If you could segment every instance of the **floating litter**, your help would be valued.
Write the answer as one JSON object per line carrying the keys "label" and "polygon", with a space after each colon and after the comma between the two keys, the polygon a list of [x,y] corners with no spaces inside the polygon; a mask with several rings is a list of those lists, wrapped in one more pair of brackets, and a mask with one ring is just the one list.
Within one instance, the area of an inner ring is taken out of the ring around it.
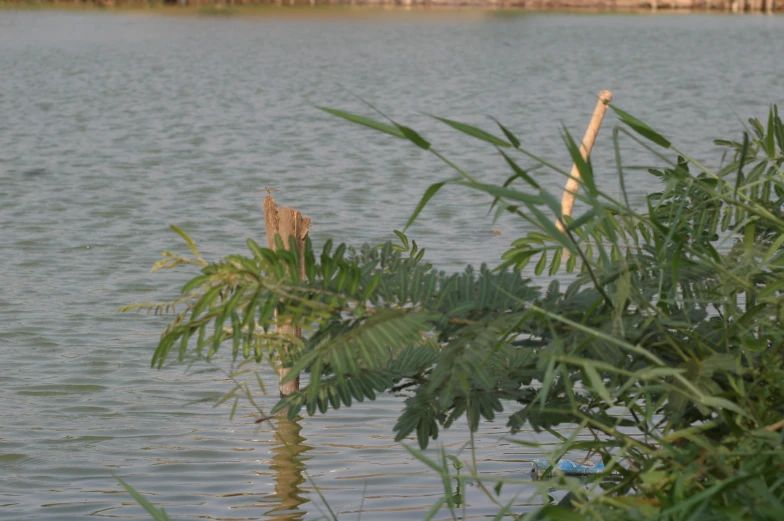
{"label": "floating litter", "polygon": [[605,471],[605,467],[603,462],[596,462],[586,461],[580,462],[573,460],[561,459],[557,464],[553,465],[547,459],[534,459],[532,462],[533,467],[531,472],[535,479],[540,479],[541,477],[549,467],[553,466],[553,473],[557,473],[568,476],[585,476],[599,474]]}

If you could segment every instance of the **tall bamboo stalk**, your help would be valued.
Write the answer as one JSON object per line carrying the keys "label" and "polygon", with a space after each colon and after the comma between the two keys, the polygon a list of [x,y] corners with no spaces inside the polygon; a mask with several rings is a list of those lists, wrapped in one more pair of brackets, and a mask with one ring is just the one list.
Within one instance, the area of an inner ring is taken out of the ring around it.
{"label": "tall bamboo stalk", "polygon": [[[280,235],[285,249],[290,250],[290,238],[295,238],[295,242],[300,254],[301,259],[304,255],[304,248],[311,222],[310,217],[303,217],[301,212],[285,206],[278,209],[273,198],[268,194],[265,198],[263,207],[265,215],[266,232],[269,249],[277,250],[275,236]],[[278,334],[284,338],[302,338],[302,332],[301,328],[282,323],[278,323],[276,327]],[[287,396],[299,390],[299,374],[297,377],[288,382],[279,384],[281,396]],[[286,367],[281,362],[278,367],[279,383],[291,371],[291,367]],[[305,279],[305,269],[304,262],[300,262],[299,279]],[[288,348],[285,348],[284,354],[288,355]]]}
{"label": "tall bamboo stalk", "polygon": [[[607,109],[607,105],[612,101],[612,94],[609,90],[604,90],[599,93],[599,98],[594,112],[584,136],[580,150],[583,159],[587,161],[588,159]],[[571,171],[569,180],[567,182],[562,200],[562,217],[571,217],[575,200],[575,196],[579,189],[581,178],[579,170],[576,164],[574,164]],[[559,218],[556,222],[558,229],[563,232],[565,230],[563,220]]]}

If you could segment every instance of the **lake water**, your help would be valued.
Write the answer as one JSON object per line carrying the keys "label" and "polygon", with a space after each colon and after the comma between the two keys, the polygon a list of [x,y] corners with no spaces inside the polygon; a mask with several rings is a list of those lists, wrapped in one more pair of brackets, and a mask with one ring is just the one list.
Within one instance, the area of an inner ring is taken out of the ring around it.
{"label": "lake water", "polygon": [[[123,304],[174,297],[186,273],[149,273],[162,249],[185,250],[168,226],[174,222],[192,235],[208,259],[243,250],[246,236],[263,241],[262,187],[276,187],[278,203],[295,206],[313,219],[313,241],[380,242],[402,227],[428,184],[454,175],[433,157],[404,142],[347,124],[313,108],[322,105],[368,113],[350,90],[423,133],[435,146],[482,179],[500,181],[508,174],[494,152],[426,117],[427,112],[492,128],[487,115],[496,116],[517,133],[526,147],[566,167],[570,166],[560,136],[561,122],[581,137],[601,88],[613,90],[617,105],[648,122],[685,150],[714,166],[719,162],[711,139],[741,136],[738,117],[766,116],[768,103],[784,102],[784,18],[705,15],[617,16],[535,15],[507,18],[477,14],[314,19],[167,18],[109,14],[0,11],[0,458],[0,519],[69,521],[88,518],[147,519],[112,476],[124,478],[177,519],[315,519],[325,508],[305,476],[313,478],[340,519],[354,519],[364,499],[362,520],[419,520],[442,493],[440,479],[391,439],[401,400],[393,397],[293,423],[257,426],[249,406],[243,405],[229,422],[230,405],[188,404],[227,391],[232,386],[220,372],[189,373],[183,365],[151,370],[148,363],[164,322],[161,318],[115,312]],[[488,198],[453,187],[436,198],[410,232],[437,265],[456,271],[466,263],[493,262],[525,227],[507,219],[495,225],[487,215]],[[476,454],[482,475],[525,479],[535,453],[504,438],[504,418],[481,425]],[[608,117],[593,155],[599,183],[617,193],[611,129],[616,120]],[[498,510],[480,491],[468,489],[469,515],[481,517]],[[631,170],[628,183],[635,202],[655,188],[646,174]],[[469,439],[465,427],[457,427],[438,440],[453,454]],[[627,165],[652,161],[626,138],[623,147]],[[500,499],[507,501],[522,489],[515,511],[525,510],[532,487],[507,488]],[[555,187],[563,182],[558,175],[541,173],[542,182]],[[257,397],[264,409],[274,405],[275,394]]]}

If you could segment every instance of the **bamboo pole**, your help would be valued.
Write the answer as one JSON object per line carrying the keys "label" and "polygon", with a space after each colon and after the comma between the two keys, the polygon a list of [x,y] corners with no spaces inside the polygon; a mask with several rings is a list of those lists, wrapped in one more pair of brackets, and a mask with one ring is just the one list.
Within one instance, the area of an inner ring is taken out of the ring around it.
{"label": "bamboo pole", "polygon": [[[308,234],[311,218],[302,216],[301,212],[285,206],[279,208],[268,192],[263,205],[265,217],[266,232],[269,248],[273,250],[277,249],[275,238],[276,234],[280,235],[285,249],[289,250],[291,237],[295,237],[295,242],[301,256],[304,254],[304,247]],[[277,331],[283,338],[302,338],[302,332],[301,328],[285,324],[277,324]],[[296,378],[284,384],[279,384],[281,397],[287,396],[299,390],[299,374]],[[278,367],[279,383],[290,371],[291,367],[284,367],[281,362]],[[299,268],[299,279],[305,279],[305,267],[303,261]]]}
{"label": "bamboo pole", "polygon": [[[583,159],[587,161],[588,159],[607,109],[607,105],[612,101],[612,94],[609,90],[604,90],[599,93],[599,98],[591,120],[584,136],[580,150]],[[565,187],[561,205],[563,217],[570,217],[572,213],[575,200],[575,196],[579,189],[581,178],[579,170],[575,163],[571,169],[570,177]],[[563,219],[557,219],[556,224],[561,233],[565,231]]]}

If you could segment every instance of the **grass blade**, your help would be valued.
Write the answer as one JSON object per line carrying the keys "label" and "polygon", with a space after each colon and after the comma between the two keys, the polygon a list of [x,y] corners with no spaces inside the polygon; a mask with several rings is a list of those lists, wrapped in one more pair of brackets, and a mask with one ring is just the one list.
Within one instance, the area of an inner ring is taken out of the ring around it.
{"label": "grass blade", "polygon": [[118,481],[128,492],[134,499],[141,506],[157,521],[171,521],[163,508],[158,509],[131,486],[115,475],[115,477]]}
{"label": "grass blade", "polygon": [[452,181],[443,181],[441,182],[435,183],[429,186],[423,195],[405,226],[403,231],[405,232],[413,223],[429,201],[445,184]]}
{"label": "grass blade", "polygon": [[533,180],[524,170],[503,151],[499,150],[499,151],[513,171],[515,172],[516,176],[521,178],[527,182],[531,186],[538,190],[540,189],[540,185]]}
{"label": "grass blade", "polygon": [[521,143],[517,137],[510,131],[505,127],[496,119],[491,117],[499,127],[502,131],[511,144],[516,148],[520,147]]}
{"label": "grass blade", "polygon": [[430,150],[431,144],[426,140],[418,133],[409,127],[401,125],[395,122],[393,122],[405,138],[424,150]]}
{"label": "grass blade", "polygon": [[583,158],[581,150],[564,125],[563,129],[564,133],[564,140],[574,163],[577,167],[579,173],[583,183],[587,188],[590,194],[595,197],[598,193],[594,180],[592,168],[589,161]]}
{"label": "grass blade", "polygon": [[429,116],[446,124],[459,131],[476,138],[500,147],[511,147],[511,144],[483,130],[473,126],[452,120],[428,114]]}
{"label": "grass blade", "polygon": [[645,123],[611,104],[609,104],[610,108],[616,113],[621,120],[642,136],[665,148],[671,148],[671,143]]}
{"label": "grass blade", "polygon": [[319,106],[318,108],[328,113],[354,123],[362,125],[391,135],[396,137],[405,139],[406,137],[399,127],[380,122],[366,117],[343,111]]}

